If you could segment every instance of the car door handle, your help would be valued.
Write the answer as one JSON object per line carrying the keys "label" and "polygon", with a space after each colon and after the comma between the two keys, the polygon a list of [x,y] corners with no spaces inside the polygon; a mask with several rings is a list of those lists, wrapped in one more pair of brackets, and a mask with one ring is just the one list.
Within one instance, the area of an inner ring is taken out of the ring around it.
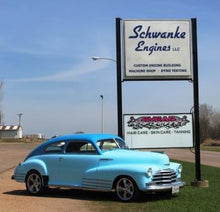
{"label": "car door handle", "polygon": [[99,160],[104,161],[114,160],[111,158],[102,158]]}
{"label": "car door handle", "polygon": [[63,161],[64,159],[65,158],[61,157],[60,156],[59,161]]}

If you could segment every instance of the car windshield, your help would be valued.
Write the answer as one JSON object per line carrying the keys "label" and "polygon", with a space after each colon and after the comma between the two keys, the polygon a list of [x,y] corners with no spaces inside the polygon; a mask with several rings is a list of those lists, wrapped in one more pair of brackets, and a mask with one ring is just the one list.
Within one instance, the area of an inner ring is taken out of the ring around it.
{"label": "car windshield", "polygon": [[125,143],[125,142],[119,139],[115,138],[113,139],[112,137],[111,139],[107,139],[101,140],[98,141],[97,144],[102,151],[104,151],[114,149],[128,149],[128,148]]}

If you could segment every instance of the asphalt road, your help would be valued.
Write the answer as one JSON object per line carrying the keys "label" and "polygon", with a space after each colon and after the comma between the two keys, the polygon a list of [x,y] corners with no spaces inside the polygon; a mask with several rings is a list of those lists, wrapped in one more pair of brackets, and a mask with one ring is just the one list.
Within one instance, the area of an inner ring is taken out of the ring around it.
{"label": "asphalt road", "polygon": [[0,143],[0,154],[1,152],[0,161],[0,173],[2,173],[5,171],[12,169],[16,166],[18,165],[18,163],[22,162],[28,153],[39,144],[33,143]]}
{"label": "asphalt road", "polygon": [[[194,152],[189,151],[191,150],[185,149],[168,149],[164,151],[169,155],[170,158],[179,160],[191,162],[195,162],[195,156]],[[220,167],[220,152],[208,151],[200,151],[200,156],[201,164],[206,165],[218,167]]]}

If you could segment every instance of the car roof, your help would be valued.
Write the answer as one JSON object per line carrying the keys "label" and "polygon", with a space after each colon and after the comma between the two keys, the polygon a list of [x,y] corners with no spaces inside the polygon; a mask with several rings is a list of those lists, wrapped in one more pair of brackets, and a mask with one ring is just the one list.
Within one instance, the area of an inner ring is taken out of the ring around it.
{"label": "car roof", "polygon": [[30,157],[34,155],[36,155],[42,152],[43,149],[47,146],[53,143],[65,141],[73,141],[74,143],[74,139],[76,141],[83,140],[92,142],[96,147],[96,142],[99,140],[114,138],[121,139],[121,138],[115,135],[109,134],[69,134],[67,135],[57,136],[50,139],[46,141],[38,146],[27,156],[25,160]]}
{"label": "car roof", "polygon": [[109,134],[69,134],[67,135],[57,136],[46,141],[45,143],[49,144],[50,143],[62,141],[67,140],[88,140],[92,142],[97,142],[95,141],[104,139],[113,138],[117,138],[121,139],[121,138],[115,135]]}

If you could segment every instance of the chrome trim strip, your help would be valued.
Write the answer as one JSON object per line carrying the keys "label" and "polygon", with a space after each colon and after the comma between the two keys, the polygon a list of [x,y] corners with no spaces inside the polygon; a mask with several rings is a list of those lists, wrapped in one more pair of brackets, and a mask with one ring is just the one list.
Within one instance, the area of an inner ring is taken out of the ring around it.
{"label": "chrome trim strip", "polygon": [[112,182],[113,181],[109,180],[93,179],[83,178],[82,185],[83,188],[91,188],[98,189],[111,190],[112,186]]}
{"label": "chrome trim strip", "polygon": [[71,188],[80,190],[84,190],[99,191],[103,191],[107,192],[108,191],[112,191],[112,181],[110,180],[103,180],[95,179],[83,178],[82,185],[78,186],[77,185],[73,186],[69,185],[56,185],[48,183],[48,186],[54,188],[60,187],[61,188]]}
{"label": "chrome trim strip", "polygon": [[16,173],[10,178],[18,182],[24,182],[25,180],[25,174],[20,174]]}
{"label": "chrome trim strip", "polygon": [[67,188],[80,190],[84,190],[97,191],[107,192],[112,191],[112,189],[98,188],[96,188],[92,187],[94,188],[88,187],[74,186],[57,185],[52,185],[48,184],[49,187],[52,188]]}

